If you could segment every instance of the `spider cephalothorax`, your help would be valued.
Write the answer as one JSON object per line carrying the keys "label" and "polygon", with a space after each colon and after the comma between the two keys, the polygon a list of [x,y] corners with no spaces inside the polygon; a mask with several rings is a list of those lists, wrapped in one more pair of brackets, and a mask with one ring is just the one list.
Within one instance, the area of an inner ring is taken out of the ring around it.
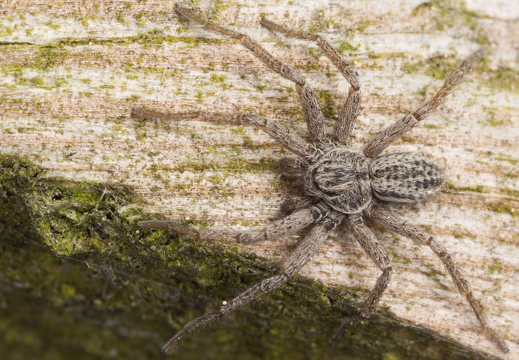
{"label": "spider cephalothorax", "polygon": [[[206,29],[236,39],[268,67],[294,84],[299,96],[311,142],[305,140],[294,131],[275,120],[249,114],[227,115],[200,112],[167,114],[144,109],[134,109],[132,115],[141,118],[157,117],[174,120],[200,118],[204,120],[261,127],[265,132],[300,158],[297,162],[292,158],[284,163],[297,165],[295,171],[305,178],[305,197],[291,200],[291,214],[269,224],[254,234],[237,234],[230,231],[197,230],[178,221],[144,221],[141,226],[149,228],[166,228],[201,239],[256,242],[302,234],[298,245],[282,264],[280,274],[265,279],[223,305],[219,310],[202,316],[192,321],[167,342],[163,350],[169,353],[185,338],[259,297],[278,288],[303,267],[318,250],[338,224],[345,221],[353,235],[381,272],[357,319],[366,319],[372,315],[391,278],[392,266],[384,248],[362,218],[367,218],[375,224],[411,239],[419,245],[428,246],[442,261],[459,291],[468,301],[486,335],[504,351],[508,350],[505,342],[489,325],[481,305],[475,297],[452,258],[444,247],[421,229],[383,209],[384,202],[416,202],[435,192],[442,184],[442,173],[436,165],[417,153],[397,153],[381,154],[386,147],[422,120],[442,103],[446,97],[462,80],[463,76],[482,55],[481,51],[472,54],[447,78],[437,93],[413,112],[406,115],[371,138],[360,153],[350,150],[351,135],[360,109],[361,95],[358,74],[348,62],[320,35],[291,30],[262,17],[261,24],[270,30],[279,32],[291,37],[313,41],[338,69],[350,84],[350,89],[339,115],[332,135],[327,134],[324,117],[312,88],[294,68],[281,62],[248,36],[210,22],[198,12],[176,4],[175,11],[180,18],[201,24]],[[351,320],[345,320],[336,334],[336,338],[340,337]]]}
{"label": "spider cephalothorax", "polygon": [[310,196],[324,200],[329,206],[338,211],[345,214],[358,213],[367,207],[371,201],[371,186],[369,176],[369,161],[365,156],[351,151],[344,147],[334,147],[322,155],[316,150],[315,160],[308,167],[305,173],[305,193]]}

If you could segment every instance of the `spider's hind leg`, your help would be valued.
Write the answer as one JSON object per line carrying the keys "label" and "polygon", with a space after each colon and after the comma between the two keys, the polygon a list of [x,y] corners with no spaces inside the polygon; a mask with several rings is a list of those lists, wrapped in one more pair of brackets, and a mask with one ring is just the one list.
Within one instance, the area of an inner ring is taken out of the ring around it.
{"label": "spider's hind leg", "polygon": [[316,224],[300,242],[292,253],[286,258],[281,267],[281,273],[265,279],[254,285],[233,299],[227,302],[216,312],[206,314],[194,320],[188,324],[164,345],[163,350],[166,353],[172,353],[184,339],[203,328],[213,324],[218,320],[232,313],[241,307],[253,301],[263,295],[277,289],[302,268],[319,249],[326,240],[329,234],[342,219],[342,215],[334,212],[328,217]]}
{"label": "spider's hind leg", "polygon": [[369,228],[363,223],[361,216],[357,214],[349,215],[349,224],[354,236],[368,255],[382,272],[367,299],[364,303],[359,316],[352,319],[345,319],[334,336],[334,340],[338,340],[344,333],[347,327],[356,322],[369,318],[373,315],[380,300],[384,292],[387,288],[391,279],[392,273],[392,268],[391,263],[386,253],[386,251]]}
{"label": "spider's hind leg", "polygon": [[465,298],[472,309],[476,317],[488,338],[496,344],[502,351],[507,352],[509,351],[508,347],[502,338],[488,323],[487,317],[481,304],[473,293],[469,284],[462,274],[460,269],[446,249],[432,237],[426,233],[419,227],[411,224],[405,220],[392,215],[390,212],[384,210],[379,207],[373,207],[367,210],[368,215],[376,224],[408,238],[421,245],[428,245],[442,262],[449,273],[458,290]]}

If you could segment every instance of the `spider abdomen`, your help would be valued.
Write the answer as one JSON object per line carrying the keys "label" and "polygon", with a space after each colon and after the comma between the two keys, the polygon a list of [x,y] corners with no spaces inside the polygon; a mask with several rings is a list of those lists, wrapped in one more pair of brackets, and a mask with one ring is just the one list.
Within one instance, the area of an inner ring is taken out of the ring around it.
{"label": "spider abdomen", "polygon": [[418,153],[401,152],[399,153],[392,153],[375,158],[371,163],[369,172],[372,190],[375,196],[381,200],[395,202],[414,202],[422,199],[437,191],[440,187],[443,181],[443,174],[439,167]]}
{"label": "spider abdomen", "polygon": [[325,200],[331,207],[343,213],[347,214],[360,212],[368,205],[371,200],[371,188],[369,178],[369,160],[360,154],[350,151],[344,148],[335,148],[322,156],[308,167],[305,177],[305,190],[308,195]]}

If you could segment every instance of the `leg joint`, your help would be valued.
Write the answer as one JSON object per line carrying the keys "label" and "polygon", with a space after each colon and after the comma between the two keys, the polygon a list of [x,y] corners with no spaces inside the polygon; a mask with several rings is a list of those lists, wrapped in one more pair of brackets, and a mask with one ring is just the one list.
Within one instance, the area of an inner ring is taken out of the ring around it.
{"label": "leg joint", "polygon": [[331,210],[329,206],[323,203],[320,203],[315,205],[312,209],[312,214],[315,222],[318,222],[328,217],[328,216],[331,212]]}

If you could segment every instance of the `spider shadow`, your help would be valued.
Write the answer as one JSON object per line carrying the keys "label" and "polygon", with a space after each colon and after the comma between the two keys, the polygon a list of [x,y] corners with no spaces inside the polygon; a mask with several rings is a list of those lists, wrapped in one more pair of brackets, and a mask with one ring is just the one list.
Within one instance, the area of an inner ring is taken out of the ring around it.
{"label": "spider shadow", "polygon": [[[250,254],[239,253],[213,243],[196,241],[160,231],[144,231],[137,226],[137,222],[151,217],[134,206],[136,198],[128,188],[106,184],[92,184],[42,177],[39,169],[22,160],[1,158],[0,199],[1,248],[0,267],[0,316],[9,329],[10,342],[0,336],[0,346],[7,357],[24,358],[55,356],[89,359],[109,356],[115,358],[162,358],[159,349],[166,339],[197,315],[218,308],[222,299],[226,299],[276,272],[276,266],[268,261]],[[452,358],[479,358],[476,354],[431,333],[411,327],[388,314],[381,314],[368,323],[348,329],[341,343],[332,350],[330,340],[341,318],[355,314],[355,293],[345,289],[329,289],[315,282],[298,276],[284,288],[245,308],[213,328],[183,344],[174,358],[193,359],[270,358],[270,354],[281,354],[286,359],[306,357],[372,359],[389,352],[402,356],[411,352],[417,354],[423,349]]]}

